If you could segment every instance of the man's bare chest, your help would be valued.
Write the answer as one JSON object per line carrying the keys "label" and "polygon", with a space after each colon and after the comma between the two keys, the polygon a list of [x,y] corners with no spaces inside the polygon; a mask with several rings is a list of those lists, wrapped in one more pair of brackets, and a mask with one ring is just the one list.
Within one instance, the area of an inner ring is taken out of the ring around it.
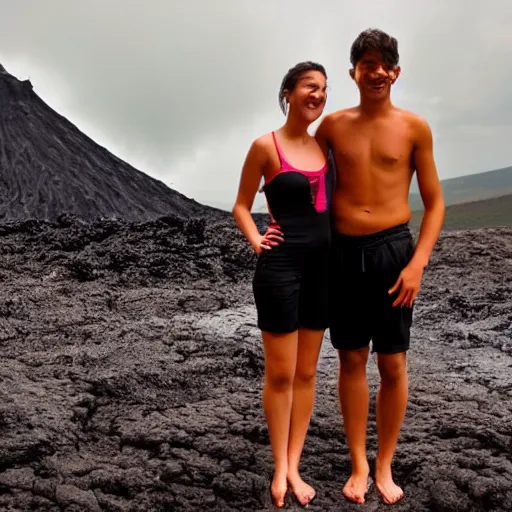
{"label": "man's bare chest", "polygon": [[409,134],[404,129],[387,125],[376,129],[359,129],[355,126],[351,129],[340,130],[333,141],[333,149],[337,164],[347,168],[376,167],[390,170],[410,164],[413,150],[413,143]]}

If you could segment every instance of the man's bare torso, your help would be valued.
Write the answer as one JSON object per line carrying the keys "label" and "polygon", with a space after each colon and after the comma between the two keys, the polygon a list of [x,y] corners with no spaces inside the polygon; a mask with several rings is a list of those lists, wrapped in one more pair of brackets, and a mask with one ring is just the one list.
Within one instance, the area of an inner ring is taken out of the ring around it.
{"label": "man's bare torso", "polygon": [[332,113],[326,125],[325,137],[333,152],[337,168],[336,183],[332,201],[333,215],[336,232],[351,235],[362,235],[374,233],[409,221],[412,216],[408,200],[409,189],[414,170],[413,158],[415,145],[415,115],[394,107],[382,116],[370,118],[357,107]]}

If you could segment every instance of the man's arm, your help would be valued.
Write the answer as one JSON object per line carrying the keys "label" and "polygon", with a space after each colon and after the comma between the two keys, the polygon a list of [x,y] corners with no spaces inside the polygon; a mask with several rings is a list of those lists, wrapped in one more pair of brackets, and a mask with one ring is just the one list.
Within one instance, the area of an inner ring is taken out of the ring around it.
{"label": "man's arm", "polygon": [[424,120],[420,119],[416,121],[416,142],[413,154],[413,161],[415,166],[420,193],[424,207],[424,213],[415,252],[411,263],[423,267],[427,266],[432,252],[440,234],[445,216],[445,206],[443,194],[434,159],[432,134],[429,126]]}
{"label": "man's arm", "polygon": [[423,272],[428,263],[434,247],[437,241],[444,221],[445,209],[443,194],[433,156],[433,144],[431,130],[427,123],[421,119],[414,119],[415,144],[413,151],[413,160],[416,171],[420,191],[425,211],[420,229],[420,233],[413,257],[407,266],[403,269],[394,285],[388,292],[392,294],[398,291],[398,295],[393,303],[393,307],[411,307],[420,289]]}

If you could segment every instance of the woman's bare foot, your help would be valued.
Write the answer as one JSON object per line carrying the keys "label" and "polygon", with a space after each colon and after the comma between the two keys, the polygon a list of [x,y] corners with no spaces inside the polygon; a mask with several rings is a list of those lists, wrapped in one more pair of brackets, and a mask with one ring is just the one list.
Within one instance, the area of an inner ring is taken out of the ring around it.
{"label": "woman's bare foot", "polygon": [[394,483],[392,476],[391,466],[387,464],[380,464],[377,460],[376,464],[375,481],[377,489],[383,500],[387,504],[394,504],[403,498],[404,494],[403,490],[399,486]]}
{"label": "woman's bare foot", "polygon": [[286,475],[282,476],[276,473],[274,476],[271,486],[271,492],[272,500],[274,507],[279,508],[283,508],[285,504],[285,498],[287,491],[287,480]]}
{"label": "woman's bare foot", "polygon": [[293,473],[289,473],[287,478],[289,483],[290,483],[291,489],[296,498],[302,506],[306,506],[312,501],[316,494],[316,492],[313,487],[312,487],[303,481],[298,472]]}
{"label": "woman's bare foot", "polygon": [[353,470],[341,493],[350,501],[359,504],[365,503],[365,496],[368,490],[369,465],[359,471]]}

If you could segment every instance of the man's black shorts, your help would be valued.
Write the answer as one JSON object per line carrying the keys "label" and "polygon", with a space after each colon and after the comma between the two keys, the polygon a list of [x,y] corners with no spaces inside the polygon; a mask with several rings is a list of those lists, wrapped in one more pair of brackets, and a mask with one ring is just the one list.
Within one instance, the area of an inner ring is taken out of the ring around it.
{"label": "man's black shorts", "polygon": [[359,236],[350,236],[333,233],[331,251],[329,299],[330,321],[330,338],[335,349],[356,350],[367,346],[372,339],[373,352],[388,354],[404,352],[409,349],[413,308],[392,307],[392,304],[398,295],[398,291],[391,295],[387,292],[395,283],[400,273],[414,255],[414,245],[408,225],[404,224],[369,235]]}

